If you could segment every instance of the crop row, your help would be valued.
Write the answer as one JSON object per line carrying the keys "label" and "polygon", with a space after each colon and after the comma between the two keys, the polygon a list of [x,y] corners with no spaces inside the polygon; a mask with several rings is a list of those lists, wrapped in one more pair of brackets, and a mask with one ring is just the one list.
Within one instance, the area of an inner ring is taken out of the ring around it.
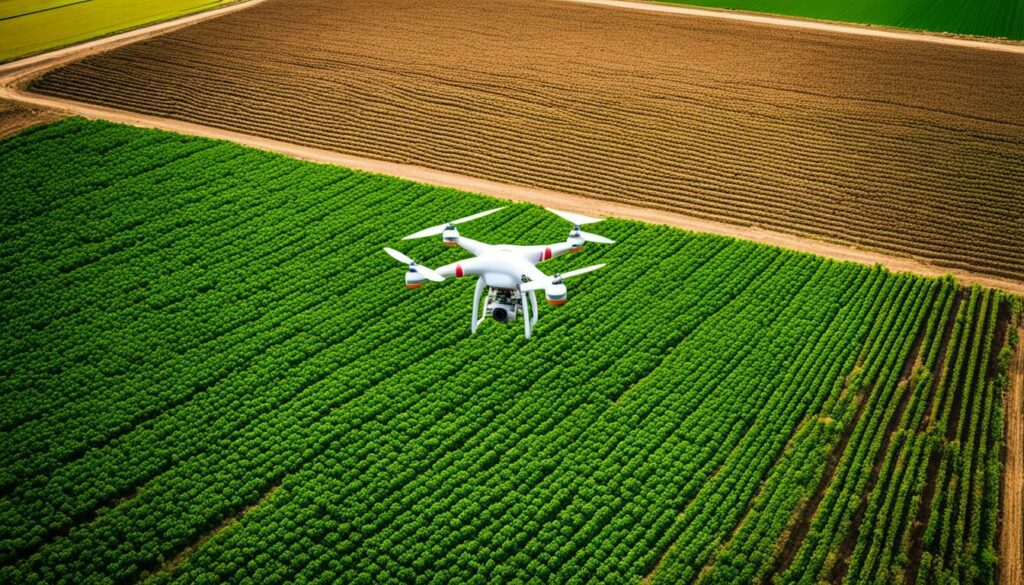
{"label": "crop row", "polygon": [[[885,579],[907,569],[926,579],[954,573],[991,581],[990,555],[997,515],[1004,369],[989,367],[1018,308],[1004,295],[722,238],[611,220],[593,228],[619,242],[551,262],[550,271],[605,261],[607,269],[572,283],[568,305],[543,311],[533,340],[493,321],[469,335],[470,282],[454,281],[410,291],[402,287],[402,271],[380,249],[417,229],[494,205],[482,197],[292,160],[226,144],[82,120],[68,120],[0,142],[0,180],[11,195],[3,205],[0,381],[5,451],[0,456],[0,581],[313,582],[448,581],[723,582]],[[514,205],[463,230],[485,241],[533,243],[562,240],[567,226],[536,207]],[[432,267],[462,257],[463,252],[426,241],[397,245]]]}

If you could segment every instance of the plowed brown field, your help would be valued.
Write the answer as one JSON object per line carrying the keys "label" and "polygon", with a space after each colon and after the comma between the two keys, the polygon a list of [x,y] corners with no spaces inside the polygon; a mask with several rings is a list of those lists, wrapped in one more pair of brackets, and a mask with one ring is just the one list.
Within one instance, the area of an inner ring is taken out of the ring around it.
{"label": "plowed brown field", "polygon": [[36,91],[385,160],[411,163],[493,179],[616,200],[917,256],[937,263],[1024,280],[1024,55],[548,1],[270,0],[258,6],[78,62],[52,72],[33,85]]}

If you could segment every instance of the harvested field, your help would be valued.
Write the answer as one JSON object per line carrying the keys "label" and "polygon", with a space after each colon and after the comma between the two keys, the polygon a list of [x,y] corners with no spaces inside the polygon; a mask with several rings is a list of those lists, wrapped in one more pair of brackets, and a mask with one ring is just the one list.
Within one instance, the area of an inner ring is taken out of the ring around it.
{"label": "harvested field", "polygon": [[259,6],[84,60],[55,71],[34,83],[36,91],[366,156],[643,205],[917,256],[943,265],[1024,279],[1024,75],[1024,56],[1010,54],[546,1],[478,2],[271,0]]}

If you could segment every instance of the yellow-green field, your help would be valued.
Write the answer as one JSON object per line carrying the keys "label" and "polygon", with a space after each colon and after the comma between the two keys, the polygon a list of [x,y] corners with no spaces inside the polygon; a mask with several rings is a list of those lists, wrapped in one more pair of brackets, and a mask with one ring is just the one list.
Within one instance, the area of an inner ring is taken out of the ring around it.
{"label": "yellow-green field", "polygon": [[152,23],[229,4],[237,0],[161,0],[157,2],[133,0],[0,0],[0,62],[6,61]]}

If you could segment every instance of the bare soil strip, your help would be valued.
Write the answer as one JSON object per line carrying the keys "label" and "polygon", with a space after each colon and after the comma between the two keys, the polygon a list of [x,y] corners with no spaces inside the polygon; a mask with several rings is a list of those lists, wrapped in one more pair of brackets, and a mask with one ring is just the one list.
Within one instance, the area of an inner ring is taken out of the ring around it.
{"label": "bare soil strip", "polygon": [[1024,339],[1024,327],[1019,327],[1017,333],[1020,340],[1010,371],[1010,386],[1007,398],[1006,426],[1006,466],[1004,472],[1004,496],[1002,516],[1003,520],[1000,548],[1001,552],[1001,581],[1007,585],[1020,585],[1024,584],[1024,509],[1024,407]]}
{"label": "bare soil strip", "polygon": [[[925,472],[925,485],[923,489],[919,506],[914,514],[909,536],[909,550],[906,583],[916,583],[917,576],[924,545],[923,539],[936,490],[936,478],[942,457],[942,449],[932,449]],[[946,352],[955,350],[949,346],[956,324],[956,317],[959,313],[960,307],[966,296],[966,291],[961,290],[956,293],[945,328],[941,336],[940,347],[932,373],[932,384],[939,385],[945,372],[944,367]],[[929,432],[936,421],[925,420],[921,432]]]}
{"label": "bare soil strip", "polygon": [[824,496],[832,482],[839,463],[846,450],[853,431],[857,426],[872,392],[876,389],[872,383],[859,395],[854,398],[857,402],[856,409],[851,419],[831,448],[829,452],[826,468],[812,497],[796,510],[781,540],[777,545],[778,553],[773,571],[775,575],[781,574],[791,566],[809,530]]}
{"label": "bare soil strip", "polygon": [[[900,428],[907,408],[915,389],[910,383],[910,378],[915,366],[921,358],[920,353],[927,331],[927,319],[922,319],[911,349],[906,358],[897,385],[903,387],[895,412],[889,420],[883,438],[881,447],[876,452],[869,477],[863,492],[861,493],[853,519],[836,553],[837,557],[831,568],[829,581],[833,583],[841,583],[847,575],[850,558],[854,552],[870,499],[879,479],[883,464],[888,456],[896,457],[899,453],[889,453],[893,437]],[[934,296],[929,302],[934,302]],[[876,380],[876,386],[881,382]]]}

